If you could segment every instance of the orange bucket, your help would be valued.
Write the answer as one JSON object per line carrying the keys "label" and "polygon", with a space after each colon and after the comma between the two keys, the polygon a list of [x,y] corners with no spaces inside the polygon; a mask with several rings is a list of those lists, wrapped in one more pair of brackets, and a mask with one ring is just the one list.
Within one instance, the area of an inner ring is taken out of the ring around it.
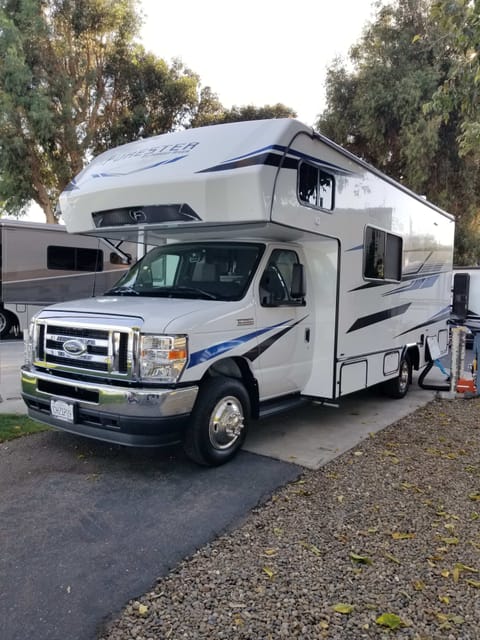
{"label": "orange bucket", "polygon": [[456,389],[458,393],[470,392],[475,393],[476,391],[474,381],[475,380],[471,379],[460,378],[457,383],[457,389]]}

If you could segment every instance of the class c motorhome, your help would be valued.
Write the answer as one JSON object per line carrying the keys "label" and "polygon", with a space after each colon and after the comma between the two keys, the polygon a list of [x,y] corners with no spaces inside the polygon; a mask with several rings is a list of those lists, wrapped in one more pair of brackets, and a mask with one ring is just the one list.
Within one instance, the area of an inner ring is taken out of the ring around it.
{"label": "class c motorhome", "polygon": [[[96,238],[66,233],[66,228],[62,225],[9,220],[0,220],[0,338],[5,338],[12,329],[21,332],[26,330],[32,317],[41,309],[54,303],[87,296],[102,292],[111,287],[128,267],[133,258],[119,247]],[[128,250],[136,249],[134,244]]]}
{"label": "class c motorhome", "polygon": [[422,369],[430,359],[429,344],[440,354],[447,353],[454,228],[453,218],[298,121],[281,119],[226,124],[180,131],[134,142],[99,155],[68,187],[59,199],[62,216],[70,232],[106,237],[114,241],[140,241],[154,246],[106,295],[54,305],[35,316],[26,344],[26,362],[22,370],[22,394],[31,417],[60,429],[113,443],[148,446],[182,441],[187,454],[200,464],[217,465],[231,459],[242,445],[249,421],[309,400],[330,401],[376,384],[395,399],[406,395],[413,370]]}

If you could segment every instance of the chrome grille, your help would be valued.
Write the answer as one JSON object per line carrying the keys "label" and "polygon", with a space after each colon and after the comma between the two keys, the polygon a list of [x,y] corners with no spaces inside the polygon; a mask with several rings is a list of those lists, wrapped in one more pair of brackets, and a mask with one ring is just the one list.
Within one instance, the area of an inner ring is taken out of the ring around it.
{"label": "chrome grille", "polygon": [[134,374],[134,350],[137,343],[136,337],[137,330],[123,326],[114,326],[100,327],[85,323],[76,322],[59,324],[58,320],[54,323],[45,318],[37,321],[35,360],[37,366],[46,367],[53,366],[55,370],[80,371],[94,375],[106,375],[111,377],[132,378]]}

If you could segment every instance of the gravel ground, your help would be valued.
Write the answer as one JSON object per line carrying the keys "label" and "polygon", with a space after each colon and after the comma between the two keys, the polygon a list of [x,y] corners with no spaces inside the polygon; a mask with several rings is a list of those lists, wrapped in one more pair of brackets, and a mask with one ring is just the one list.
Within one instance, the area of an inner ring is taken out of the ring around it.
{"label": "gravel ground", "polygon": [[480,639],[480,399],[436,400],[379,433],[318,471],[308,471],[297,481],[288,485],[251,513],[241,527],[207,545],[155,584],[150,592],[127,605],[121,616],[102,631],[101,640],[225,639],[272,640],[280,638],[359,640],[366,638],[472,640]]}

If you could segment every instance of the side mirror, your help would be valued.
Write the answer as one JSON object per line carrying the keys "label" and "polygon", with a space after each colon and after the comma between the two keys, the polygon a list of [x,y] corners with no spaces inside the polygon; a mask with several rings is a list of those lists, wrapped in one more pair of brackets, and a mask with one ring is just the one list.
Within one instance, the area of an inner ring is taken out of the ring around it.
{"label": "side mirror", "polygon": [[297,263],[293,265],[292,274],[291,289],[290,294],[291,298],[295,299],[304,298],[306,294],[305,275],[304,264]]}

